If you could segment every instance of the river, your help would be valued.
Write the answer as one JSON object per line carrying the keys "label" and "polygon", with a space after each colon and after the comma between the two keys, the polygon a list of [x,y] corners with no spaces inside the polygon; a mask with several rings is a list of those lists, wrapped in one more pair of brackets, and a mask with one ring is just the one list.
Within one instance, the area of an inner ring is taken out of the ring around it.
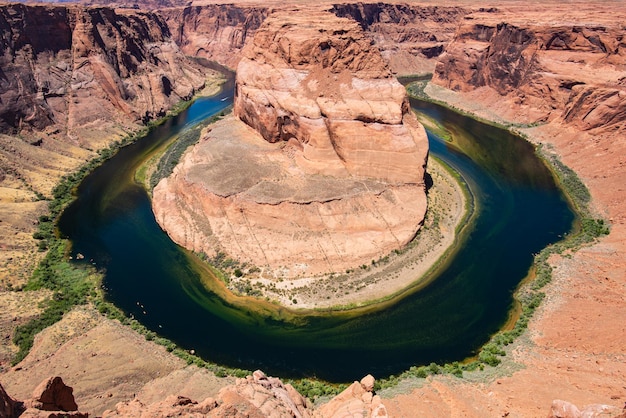
{"label": "river", "polygon": [[202,282],[204,273],[192,256],[172,242],[155,222],[147,192],[134,181],[134,173],[150,152],[172,136],[221,111],[232,103],[232,85],[216,97],[199,99],[187,110],[153,130],[144,138],[124,148],[85,179],[78,188],[76,201],[64,212],[59,224],[62,234],[73,242],[72,254],[82,253],[87,261],[105,272],[103,282],[108,299],[152,330],[211,362],[251,370],[259,368],[270,374],[286,377],[315,377],[334,382],[350,382],[370,373],[380,377],[396,374],[414,365],[461,360],[474,354],[506,321],[513,302],[513,293],[532,265],[533,255],[571,230],[574,216],[551,174],[528,143],[502,130],[473,120],[436,105],[412,100],[413,108],[435,119],[453,133],[457,147],[429,132],[431,152],[458,171],[471,188],[478,210],[463,246],[447,266],[429,286],[382,310],[362,315],[343,313],[299,317],[296,323],[235,308],[206,289]]}

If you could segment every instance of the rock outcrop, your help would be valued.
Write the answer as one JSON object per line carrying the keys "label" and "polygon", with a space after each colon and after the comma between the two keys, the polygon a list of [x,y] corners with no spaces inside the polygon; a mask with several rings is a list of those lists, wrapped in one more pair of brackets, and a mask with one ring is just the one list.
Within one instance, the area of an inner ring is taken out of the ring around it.
{"label": "rock outcrop", "polygon": [[611,418],[626,418],[626,407],[623,409],[609,405],[597,404],[587,405],[581,410],[573,404],[562,400],[553,400],[548,418],[598,418],[602,417]]}
{"label": "rock outcrop", "polygon": [[154,13],[113,9],[53,6],[30,6],[13,4],[0,7],[0,65],[3,69],[0,84],[0,130],[6,134],[26,130],[43,130],[51,125],[56,129],[67,129],[70,136],[81,137],[81,133],[99,123],[111,124],[111,120],[141,121],[164,115],[171,106],[181,100],[188,98],[204,84],[205,77],[203,71],[182,56],[177,46],[170,38],[170,32],[164,20]]}
{"label": "rock outcrop", "polygon": [[281,418],[285,417],[306,418],[339,418],[343,417],[384,418],[389,416],[379,396],[373,393],[375,379],[369,374],[359,382],[355,382],[341,393],[319,408],[314,408],[310,401],[297,392],[290,384],[284,384],[280,379],[268,376],[258,370],[251,375],[237,380],[235,384],[222,388],[216,398],[208,398],[200,403],[185,397],[171,395],[162,401],[151,404],[145,404],[136,399],[130,401],[118,403],[115,410],[104,411],[103,418],[123,417],[128,418],[144,418],[173,416],[198,417],[248,417]]}
{"label": "rock outcrop", "polygon": [[414,237],[426,210],[424,178],[428,147],[425,131],[410,111],[404,88],[390,73],[378,50],[353,21],[324,12],[308,10],[276,13],[267,18],[246,48],[238,68],[234,113],[246,126],[233,117],[214,126],[184,158],[171,177],[162,181],[154,190],[153,205],[158,222],[176,242],[190,249],[213,256],[222,251],[232,258],[269,268],[269,277],[292,277],[341,271],[367,263],[403,246]]}
{"label": "rock outcrop", "polygon": [[9,396],[0,384],[0,417],[12,418],[17,415],[18,410],[19,406],[17,401]]}
{"label": "rock outcrop", "polygon": [[342,392],[316,410],[316,417],[321,418],[331,417],[335,418],[346,417],[368,417],[389,418],[386,407],[383,404],[380,396],[374,394],[374,388],[375,380],[372,375],[368,375],[359,382],[355,382]]}
{"label": "rock outcrop", "polygon": [[208,398],[199,403],[186,397],[172,395],[160,402],[147,405],[136,399],[131,401],[119,403],[114,410],[104,411],[103,418],[123,417],[128,418],[147,418],[156,417],[183,416],[192,418],[199,417],[258,417],[277,418],[288,417],[309,418],[313,416],[313,408],[309,401],[301,395],[289,384],[284,384],[277,378],[267,376],[262,372],[258,370],[251,375],[221,389],[216,399]]}
{"label": "rock outcrop", "polygon": [[45,411],[77,411],[78,407],[73,396],[73,388],[68,386],[63,382],[62,378],[57,376],[45,380],[33,391],[33,399],[29,402],[29,406],[33,408]]}
{"label": "rock outcrop", "polygon": [[442,6],[382,3],[352,3],[334,4],[331,11],[340,17],[348,17],[354,19],[373,40],[394,73],[402,75],[410,75],[433,72],[437,57],[441,54],[452,39],[459,22],[470,11],[466,8],[458,6]]}
{"label": "rock outcrop", "polygon": [[210,4],[199,6],[194,5],[181,8],[164,9],[158,12],[163,16],[171,31],[173,38],[185,54],[210,59],[235,70],[241,56],[241,50],[248,39],[252,37],[254,33],[268,14],[268,9],[261,6],[226,4]]}
{"label": "rock outcrop", "polygon": [[24,401],[18,401],[11,398],[0,384],[0,417],[5,418],[12,418],[16,417],[29,418],[57,418],[61,417],[74,418],[87,418],[89,414],[78,411],[78,407],[74,399],[73,393],[73,389],[65,384],[60,376],[47,378],[33,391],[32,398]]}
{"label": "rock outcrop", "polygon": [[554,24],[550,16],[537,12],[520,13],[475,13],[467,16],[437,64],[433,82],[456,91],[469,92],[491,105],[501,116],[531,123],[545,122],[557,119],[573,124],[584,130],[599,128],[606,130],[614,129],[614,124],[623,124],[626,114],[626,43],[623,25],[603,19],[596,22],[583,13],[569,12],[568,23]]}

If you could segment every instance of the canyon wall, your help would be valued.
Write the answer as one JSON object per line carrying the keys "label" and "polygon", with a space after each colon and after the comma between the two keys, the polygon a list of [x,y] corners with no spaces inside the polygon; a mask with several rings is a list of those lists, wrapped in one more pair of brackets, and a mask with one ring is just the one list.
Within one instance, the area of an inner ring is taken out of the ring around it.
{"label": "canyon wall", "polygon": [[432,73],[438,56],[443,52],[446,46],[452,39],[459,22],[469,11],[467,7],[453,6],[443,6],[379,3],[345,3],[333,5],[331,11],[338,16],[351,18],[358,22],[363,29],[374,41],[394,73],[401,75]]}
{"label": "canyon wall", "polygon": [[209,59],[233,69],[237,66],[240,56],[240,52],[248,38],[252,36],[268,14],[268,8],[261,6],[227,4],[219,5],[212,4],[199,6],[194,5],[181,8],[164,9],[159,11],[166,21],[175,40],[185,54]]}
{"label": "canyon wall", "polygon": [[[394,73],[402,75],[424,73],[432,73],[436,59],[443,51],[448,42],[452,39],[456,27],[460,19],[468,12],[468,8],[376,3],[347,3],[328,6],[329,11],[340,17],[345,17],[355,20],[381,51],[382,55]],[[158,12],[165,18],[176,41],[183,51],[188,55],[204,57],[218,62],[232,69],[236,68],[244,45],[252,36],[269,13],[269,6],[249,4],[195,5],[179,8],[162,9]]]}
{"label": "canyon wall", "polygon": [[203,134],[201,141],[185,155],[171,177],[160,182],[154,190],[153,206],[157,220],[174,241],[185,247],[212,257],[221,252],[235,259],[264,268],[263,276],[274,279],[280,277],[291,278],[340,272],[375,260],[403,246],[413,238],[423,220],[426,208],[424,179],[428,145],[424,129],[410,110],[404,87],[392,76],[379,51],[354,22],[316,9],[276,12],[267,18],[244,49],[237,73],[234,113],[236,117],[222,121]]}
{"label": "canyon wall", "polygon": [[438,61],[433,79],[434,83],[455,91],[471,93],[486,104],[491,104],[496,112],[502,116],[528,123],[539,123],[559,119],[585,130],[599,128],[605,130],[612,130],[615,124],[622,124],[626,113],[626,42],[623,23],[599,21],[580,16],[566,23],[555,24],[546,15],[539,13],[493,13],[477,12],[464,18],[454,38]]}
{"label": "canyon wall", "polygon": [[210,72],[184,56],[170,37],[169,29],[161,17],[149,12],[68,6],[7,4],[0,7],[0,203],[0,289],[9,283],[16,284],[25,280],[38,257],[24,255],[28,251],[34,251],[37,244],[32,237],[39,215],[45,212],[47,202],[41,196],[48,196],[59,179],[96,155],[97,151],[143,126],[146,121],[165,115],[166,111],[181,100],[188,99],[205,84]]}
{"label": "canyon wall", "polygon": [[15,133],[27,130],[41,131],[50,126],[68,131],[68,135],[80,141],[86,130],[97,124],[117,121],[122,124],[148,120],[163,115],[174,104],[183,99],[187,99],[204,84],[204,73],[181,55],[177,46],[170,38],[169,30],[163,19],[152,13],[100,8],[13,5],[0,7],[0,63],[2,70],[0,85],[0,130],[5,133]]}

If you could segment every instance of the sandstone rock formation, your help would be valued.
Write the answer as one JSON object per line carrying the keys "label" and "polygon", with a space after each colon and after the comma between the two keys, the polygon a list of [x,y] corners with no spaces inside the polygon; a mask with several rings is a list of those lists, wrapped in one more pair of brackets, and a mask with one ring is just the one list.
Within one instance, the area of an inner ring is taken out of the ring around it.
{"label": "sandstone rock formation", "polygon": [[[466,8],[422,5],[374,3],[345,3],[329,6],[328,10],[340,17],[350,18],[357,21],[368,37],[373,40],[394,73],[404,75],[432,72],[437,58],[452,38],[459,20],[470,11]],[[242,48],[248,40],[252,39],[255,32],[271,10],[267,4],[263,6],[251,2],[235,4],[196,4],[182,8],[168,8],[159,11],[168,24],[176,42],[187,55],[204,57],[217,62],[235,70],[241,57]],[[274,5],[276,9],[286,5]]]}
{"label": "sandstone rock formation", "polygon": [[584,130],[597,128],[610,129],[624,121],[626,113],[626,44],[621,23],[602,20],[595,22],[583,13],[573,16],[568,23],[554,24],[550,16],[540,12],[521,13],[516,16],[494,12],[476,12],[466,18],[437,64],[433,82],[455,91],[470,92],[492,103],[501,116],[532,122],[544,122],[560,118]]}
{"label": "sandstone rock formation", "polygon": [[426,208],[424,177],[428,146],[424,130],[410,111],[404,88],[390,73],[379,52],[354,21],[338,18],[326,12],[308,10],[299,12],[278,12],[267,18],[246,48],[238,68],[234,114],[251,128],[232,118],[220,122],[188,153],[169,179],[165,179],[155,188],[153,205],[158,222],[176,242],[190,249],[213,256],[222,251],[231,257],[270,269],[269,277],[291,277],[341,271],[367,263],[403,246],[413,238],[423,219]]}
{"label": "sandstone rock formation", "polygon": [[210,59],[235,70],[240,58],[241,51],[247,39],[251,38],[254,33],[268,14],[268,9],[262,6],[227,4],[222,5],[209,4],[200,6],[193,5],[182,8],[172,8],[159,11],[166,21],[170,29],[173,38],[185,54]]}
{"label": "sandstone rock formation", "polygon": [[62,378],[57,376],[43,381],[33,392],[33,399],[30,403],[30,407],[46,411],[76,411],[78,407],[74,399],[72,388],[64,384]]}
{"label": "sandstone rock formation", "polygon": [[436,6],[420,4],[393,4],[392,3],[350,3],[334,4],[331,10],[340,17],[349,17],[357,21],[369,37],[371,37],[394,73],[401,75],[410,75],[426,73],[432,73],[438,56],[443,52],[447,45],[452,39],[459,21],[469,12],[468,8],[459,6]]}
{"label": "sandstone rock formation", "polygon": [[175,43],[171,41],[169,30],[163,19],[151,13],[103,8],[64,7],[60,6],[29,6],[13,4],[0,7],[0,37],[2,41],[0,52],[0,64],[3,72],[0,87],[0,130],[5,133],[14,133],[28,129],[41,131],[49,126],[59,129],[67,129],[70,137],[81,139],[85,130],[112,119],[146,120],[162,115],[174,104],[189,97],[203,85],[205,77],[202,71],[183,57]]}
{"label": "sandstone rock formation", "polygon": [[18,409],[17,401],[12,398],[7,394],[1,384],[0,387],[0,417],[12,418],[17,415]]}
{"label": "sandstone rock formation", "polygon": [[372,375],[368,375],[359,382],[355,382],[341,393],[316,410],[316,417],[321,418],[329,418],[368,417],[389,418],[387,410],[379,396],[373,393],[375,380]]}
{"label": "sandstone rock formation", "polygon": [[307,418],[312,416],[313,408],[291,385],[282,383],[279,379],[267,376],[262,372],[257,370],[252,375],[242,379],[238,379],[235,384],[224,387],[219,393],[216,399],[208,398],[199,403],[188,398],[172,395],[162,401],[147,405],[135,399],[131,401],[117,404],[115,411],[104,411],[103,418],[121,417],[132,418],[143,418],[172,416],[199,417],[221,417],[225,416],[240,417],[264,417],[273,418],[290,417]]}
{"label": "sandstone rock formation", "polygon": [[37,258],[29,256],[24,262],[22,254],[36,248],[37,243],[32,237],[38,216],[45,212],[46,204],[40,196],[48,196],[60,177],[72,171],[116,140],[142,127],[145,121],[161,116],[180,100],[189,98],[205,84],[209,71],[184,56],[170,37],[170,32],[164,20],[154,13],[106,8],[46,5],[29,6],[15,3],[0,5],[0,220],[0,279],[19,285],[19,277],[27,276]]}
{"label": "sandstone rock formation", "polygon": [[0,384],[0,417],[5,418],[12,418],[16,417],[29,418],[56,418],[60,417],[75,418],[87,418],[90,414],[79,412],[72,393],[74,389],[64,384],[62,378],[58,377],[51,377],[43,381],[33,392],[32,398],[22,402],[13,399],[6,393]]}
{"label": "sandstone rock formation", "polygon": [[602,417],[613,418],[626,418],[626,407],[623,409],[608,405],[596,404],[589,405],[580,410],[574,405],[568,402],[560,400],[554,400],[552,404],[548,418],[598,418]]}

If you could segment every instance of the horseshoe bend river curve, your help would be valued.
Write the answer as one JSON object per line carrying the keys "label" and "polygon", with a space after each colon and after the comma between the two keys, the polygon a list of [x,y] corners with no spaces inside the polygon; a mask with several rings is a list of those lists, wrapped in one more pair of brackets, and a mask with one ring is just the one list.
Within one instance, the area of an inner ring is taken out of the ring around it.
{"label": "horseshoe bend river curve", "polygon": [[152,330],[209,361],[227,366],[253,370],[258,368],[281,377],[315,377],[333,382],[350,382],[370,373],[378,378],[396,374],[414,365],[462,360],[474,354],[506,321],[513,304],[513,293],[532,265],[533,255],[572,229],[574,215],[548,169],[536,155],[531,144],[501,129],[481,123],[437,105],[412,100],[413,108],[436,120],[452,133],[464,152],[429,132],[430,152],[458,171],[470,186],[478,207],[472,226],[462,246],[428,286],[381,310],[357,315],[349,312],[298,316],[295,322],[234,307],[202,285],[202,269],[194,258],[171,241],[155,222],[147,192],[134,181],[134,173],[149,152],[172,136],[223,110],[232,103],[232,89],[228,88],[214,97],[198,99],[190,108],[151,131],[147,136],[121,150],[86,178],[77,189],[77,200],[64,211],[59,223],[60,232],[72,241],[72,254],[80,253],[105,273],[103,281],[109,300]]}

